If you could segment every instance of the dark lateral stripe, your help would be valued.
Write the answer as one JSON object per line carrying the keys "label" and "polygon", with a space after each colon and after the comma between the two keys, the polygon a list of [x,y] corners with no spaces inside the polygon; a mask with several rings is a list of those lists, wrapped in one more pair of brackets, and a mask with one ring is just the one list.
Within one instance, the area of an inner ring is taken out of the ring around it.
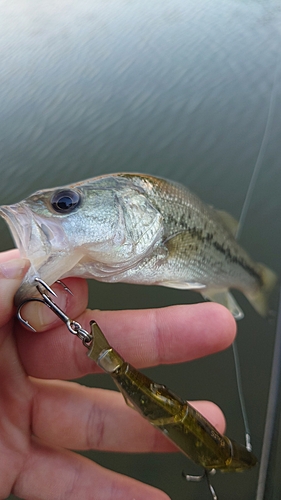
{"label": "dark lateral stripe", "polygon": [[263,285],[263,282],[261,277],[259,273],[252,267],[246,263],[244,259],[231,254],[231,252],[229,248],[225,248],[217,242],[215,241],[211,243],[215,248],[225,256],[226,260],[230,261],[231,263],[236,264],[240,266],[247,272],[256,279],[261,286]]}
{"label": "dark lateral stripe", "polygon": [[262,278],[260,274],[242,258],[232,254],[230,248],[226,248],[222,245],[216,241],[213,241],[214,235],[205,230],[194,227],[188,227],[188,223],[185,221],[183,221],[183,216],[181,217],[180,222],[170,213],[167,218],[168,224],[173,224],[178,227],[182,230],[186,231],[194,238],[203,243],[207,243],[211,244],[214,248],[224,256],[226,260],[241,267],[251,276],[262,286],[263,284]]}

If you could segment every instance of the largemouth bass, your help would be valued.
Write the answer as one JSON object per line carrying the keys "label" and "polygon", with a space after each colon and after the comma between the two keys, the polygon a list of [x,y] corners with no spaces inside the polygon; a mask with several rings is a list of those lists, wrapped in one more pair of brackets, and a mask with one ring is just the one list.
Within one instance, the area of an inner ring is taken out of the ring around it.
{"label": "largemouth bass", "polygon": [[63,187],[38,191],[19,203],[0,207],[0,213],[6,220],[22,256],[30,260],[31,266],[15,297],[17,305],[35,293],[34,279],[37,275],[50,285],[59,279],[71,276],[78,276],[108,282],[121,282],[162,286],[199,291],[204,297],[226,305],[237,320],[244,315],[228,289],[239,289],[248,299],[259,314],[266,316],[268,309],[268,296],[276,281],[276,276],[272,271],[261,264],[254,262],[235,240],[236,223],[232,217],[225,212],[217,211],[203,202],[182,185],[159,178],[140,174],[119,173],[97,177]]}

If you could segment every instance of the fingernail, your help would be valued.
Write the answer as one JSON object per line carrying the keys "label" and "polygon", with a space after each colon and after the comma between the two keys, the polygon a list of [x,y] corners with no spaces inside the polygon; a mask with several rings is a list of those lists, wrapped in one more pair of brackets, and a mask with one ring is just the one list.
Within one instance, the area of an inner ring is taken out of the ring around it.
{"label": "fingernail", "polygon": [[30,265],[30,263],[28,259],[12,259],[12,260],[0,263],[0,278],[13,279],[22,279],[26,273]]}
{"label": "fingernail", "polygon": [[[42,327],[46,327],[44,326],[50,325],[56,321],[58,321],[57,317],[53,311],[45,305],[39,304],[38,307],[38,319],[41,326]],[[57,297],[54,297],[54,301],[58,307],[65,311],[67,303],[67,298],[66,293],[61,292]]]}

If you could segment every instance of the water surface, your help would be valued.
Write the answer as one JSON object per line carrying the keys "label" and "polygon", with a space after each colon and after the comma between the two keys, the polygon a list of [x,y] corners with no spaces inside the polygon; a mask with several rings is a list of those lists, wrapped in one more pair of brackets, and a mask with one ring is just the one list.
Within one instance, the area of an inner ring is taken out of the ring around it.
{"label": "water surface", "polygon": [[[1,61],[0,86],[0,134],[1,204],[18,201],[35,190],[63,184],[106,173],[121,171],[147,172],[182,182],[208,202],[231,213],[238,219],[265,132],[270,102],[274,93],[269,139],[265,146],[262,165],[241,237],[241,242],[257,261],[264,262],[280,274],[280,251],[281,247],[280,214],[281,101],[280,86],[273,88],[274,76],[279,83],[281,74],[280,37],[280,7],[278,2],[237,0],[141,1],[114,0],[39,2],[32,0],[2,0],[0,22],[0,55]],[[231,350],[191,363],[148,370],[149,374],[189,399],[211,398],[223,408],[228,422],[228,434],[239,441],[243,440],[243,427],[239,408]],[[260,318],[242,296],[237,294],[237,299],[245,312],[245,319],[240,323],[238,340],[244,385],[255,452],[260,455],[266,407],[275,325]],[[169,456],[120,456],[92,452],[88,454],[100,463],[162,488],[175,500],[209,498],[205,485],[186,485],[181,478],[181,470],[192,471],[194,467],[180,454]],[[92,283],[90,299],[92,307],[107,309],[112,308],[157,307],[200,300],[196,294],[168,289]],[[239,475],[217,475],[214,481],[219,497],[231,500],[251,500],[255,498],[257,475],[257,470]],[[0,220],[2,249],[11,248],[12,242],[4,222]],[[277,498],[281,491],[280,473],[274,477],[271,498]],[[95,385],[111,385],[104,376],[95,378]]]}

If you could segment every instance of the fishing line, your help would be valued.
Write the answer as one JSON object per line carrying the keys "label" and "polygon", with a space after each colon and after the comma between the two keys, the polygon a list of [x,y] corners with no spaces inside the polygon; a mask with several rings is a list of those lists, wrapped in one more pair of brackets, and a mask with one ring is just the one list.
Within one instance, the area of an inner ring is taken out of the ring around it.
{"label": "fishing line", "polygon": [[[262,500],[266,499],[268,484],[270,480],[269,467],[270,459],[273,446],[274,431],[277,418],[278,403],[280,388],[281,366],[281,290],[280,288],[279,298],[279,302],[277,323],[275,341],[273,355],[272,367],[266,417],[263,441],[260,466],[257,491],[256,500]],[[277,76],[279,73],[280,59],[277,59],[278,53],[277,49],[276,54],[277,63],[276,64],[274,80],[270,105],[272,114],[274,113],[274,109],[277,92]],[[272,126],[272,115],[268,120]]]}
{"label": "fishing line", "polygon": [[268,477],[268,469],[272,446],[277,415],[278,399],[280,387],[281,367],[281,290],[280,288],[279,299],[279,303],[277,324],[275,341],[271,376],[266,420],[263,443],[258,481],[256,500],[264,500],[266,492],[266,488]]}
{"label": "fishing line", "polygon": [[245,445],[248,451],[252,451],[251,436],[249,423],[248,419],[246,406],[243,389],[240,362],[239,353],[236,339],[233,341],[232,348],[234,360],[235,374],[238,394],[243,421],[245,433]]}
{"label": "fishing line", "polygon": [[242,208],[235,237],[236,237],[237,241],[241,238],[242,229],[244,228],[246,216],[248,215],[249,207],[252,200],[254,190],[256,186],[257,179],[259,175],[263,162],[264,156],[271,130],[273,121],[274,112],[274,108],[276,100],[277,90],[277,77],[279,64],[276,62],[274,78],[273,80],[268,112],[266,124],[263,137],[254,169],[249,184]]}
{"label": "fishing line", "polygon": [[[277,59],[278,52],[276,52],[276,60],[275,69],[269,103],[267,118],[264,132],[256,162],[254,168],[242,207],[237,229],[235,237],[237,241],[240,239],[241,235],[253,196],[257,181],[263,162],[265,153],[273,123],[274,110],[276,101],[277,91],[277,78],[279,66]],[[245,440],[247,449],[251,452],[252,448],[250,434],[250,430],[248,420],[245,400],[243,392],[239,356],[236,339],[232,345],[236,379],[238,393],[245,432]]]}

